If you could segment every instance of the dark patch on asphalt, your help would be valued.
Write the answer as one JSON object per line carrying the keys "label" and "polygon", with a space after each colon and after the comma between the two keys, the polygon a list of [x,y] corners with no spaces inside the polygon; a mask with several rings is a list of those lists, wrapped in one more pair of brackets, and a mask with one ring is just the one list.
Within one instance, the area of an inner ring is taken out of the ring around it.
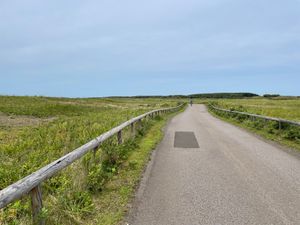
{"label": "dark patch on asphalt", "polygon": [[189,132],[177,131],[179,132],[175,132],[175,136],[174,145],[175,148],[199,148],[199,144],[198,143],[195,135],[194,132]]}

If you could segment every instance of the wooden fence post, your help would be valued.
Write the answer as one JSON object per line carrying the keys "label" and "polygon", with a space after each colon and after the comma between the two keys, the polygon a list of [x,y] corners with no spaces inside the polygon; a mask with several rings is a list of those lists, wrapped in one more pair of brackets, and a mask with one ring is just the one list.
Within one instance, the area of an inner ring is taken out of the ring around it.
{"label": "wooden fence post", "polygon": [[140,118],[138,121],[138,129],[140,130],[142,127],[142,120]]}
{"label": "wooden fence post", "polygon": [[268,119],[264,119],[264,127],[265,129],[268,125],[268,121],[269,123]]}
{"label": "wooden fence post", "polygon": [[41,217],[41,215],[40,214],[43,207],[42,200],[42,194],[40,185],[38,185],[30,191],[31,201],[32,212],[33,220],[33,224],[36,225],[44,225],[45,223],[45,219]]}
{"label": "wooden fence post", "polygon": [[97,153],[98,146],[94,148],[93,151],[93,159],[95,162],[96,157],[96,153]]}
{"label": "wooden fence post", "polygon": [[122,144],[122,130],[120,130],[117,135],[118,143],[119,145]]}
{"label": "wooden fence post", "polygon": [[132,122],[130,126],[131,136],[135,136],[134,122],[133,124]]}
{"label": "wooden fence post", "polygon": [[279,125],[278,123],[279,127],[279,131],[280,130],[282,129],[282,125],[281,121],[278,121]]}

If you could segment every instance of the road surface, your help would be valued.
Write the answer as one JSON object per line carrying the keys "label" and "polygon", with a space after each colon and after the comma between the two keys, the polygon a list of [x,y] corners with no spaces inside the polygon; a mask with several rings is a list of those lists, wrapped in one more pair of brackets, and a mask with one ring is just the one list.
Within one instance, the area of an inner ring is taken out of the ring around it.
{"label": "road surface", "polygon": [[263,225],[268,224],[287,224],[300,225],[300,158],[298,154],[290,154],[274,144],[269,143],[239,128],[211,116],[203,105],[194,105],[171,120],[165,131],[165,136],[162,142],[158,147],[152,160],[147,168],[126,223],[133,225],[193,225],[208,224],[215,225],[234,224],[238,225],[249,224]]}

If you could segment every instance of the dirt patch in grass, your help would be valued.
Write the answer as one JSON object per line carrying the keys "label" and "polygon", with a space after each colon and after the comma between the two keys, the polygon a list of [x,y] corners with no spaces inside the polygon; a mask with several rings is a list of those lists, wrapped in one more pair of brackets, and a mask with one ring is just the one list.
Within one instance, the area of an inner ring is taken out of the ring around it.
{"label": "dirt patch in grass", "polygon": [[0,112],[0,127],[17,127],[32,126],[39,125],[42,123],[50,122],[56,119],[56,117],[44,118],[40,118],[29,116],[16,116],[6,115]]}

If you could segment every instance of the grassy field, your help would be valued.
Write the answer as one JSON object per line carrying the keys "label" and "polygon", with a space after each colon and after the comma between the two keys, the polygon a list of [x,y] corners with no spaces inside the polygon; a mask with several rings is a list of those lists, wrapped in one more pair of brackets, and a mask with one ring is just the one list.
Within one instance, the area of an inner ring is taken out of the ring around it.
{"label": "grassy field", "polygon": [[[263,98],[229,99],[205,100],[201,102],[210,103],[217,106],[221,108],[232,110],[245,112],[279,118],[295,121],[300,121],[300,98],[279,98],[275,98],[271,99]],[[300,150],[300,127],[284,124],[282,125],[282,129],[279,129],[279,126],[277,122],[268,122],[266,123],[262,120],[257,120],[253,121],[248,117],[243,116],[234,114],[228,114],[215,111],[211,110],[211,112],[220,117],[228,121],[237,125],[248,129],[268,139],[276,141],[282,144],[295,149]]]}
{"label": "grassy field", "polygon": [[[22,97],[0,96],[0,189],[1,189],[29,174],[124,121],[150,110],[165,107],[175,106],[179,101],[175,99],[128,99],[124,98],[102,99],[93,98],[87,99],[54,98],[42,97]],[[170,115],[163,118],[157,117],[153,120],[146,120],[138,131],[135,139],[130,138],[129,131],[125,132],[126,140],[123,145],[118,146],[114,137],[103,144],[94,157],[92,153],[87,155],[42,185],[44,208],[40,216],[45,217],[48,224],[80,225],[87,224],[95,224],[108,225],[119,224],[126,212],[127,204],[130,199],[151,151],[160,140],[162,136],[161,129]],[[195,103],[210,103],[222,108],[253,113],[296,121],[300,121],[300,98],[281,98],[269,99],[256,97],[241,99],[196,99]],[[228,116],[227,114],[210,111],[215,115],[229,122],[245,128],[262,136],[293,148],[300,150],[300,128],[284,125],[280,131],[277,122],[265,123],[260,120],[253,121],[243,116]],[[31,220],[30,202],[27,196],[0,211],[0,224],[17,225],[30,224]]]}
{"label": "grassy field", "polygon": [[[5,187],[80,146],[95,137],[128,119],[154,109],[173,106],[177,105],[178,101],[174,100],[146,99],[80,99],[33,97],[22,97],[0,96],[0,190]],[[117,146],[116,139],[109,140],[103,144],[95,156],[89,154],[66,169],[61,173],[42,185],[45,207],[41,215],[46,218],[48,224],[117,224],[126,209],[126,204],[138,179],[146,159],[149,153],[161,136],[161,132],[154,132],[153,127],[157,130],[163,126],[166,120],[158,117],[153,121],[145,121],[142,127],[138,131],[136,139],[130,138],[127,131],[127,140],[123,145]],[[26,197],[0,211],[0,224],[30,224],[30,203]],[[124,172],[133,170],[129,178]],[[115,210],[106,211],[112,206]]]}
{"label": "grassy field", "polygon": [[263,115],[291,120],[296,121],[300,121],[300,98],[285,98],[287,99],[277,98],[270,99],[264,98],[251,98],[247,99],[229,99],[215,100],[212,102],[216,102],[221,108],[232,109],[241,109],[250,113],[258,114]]}

